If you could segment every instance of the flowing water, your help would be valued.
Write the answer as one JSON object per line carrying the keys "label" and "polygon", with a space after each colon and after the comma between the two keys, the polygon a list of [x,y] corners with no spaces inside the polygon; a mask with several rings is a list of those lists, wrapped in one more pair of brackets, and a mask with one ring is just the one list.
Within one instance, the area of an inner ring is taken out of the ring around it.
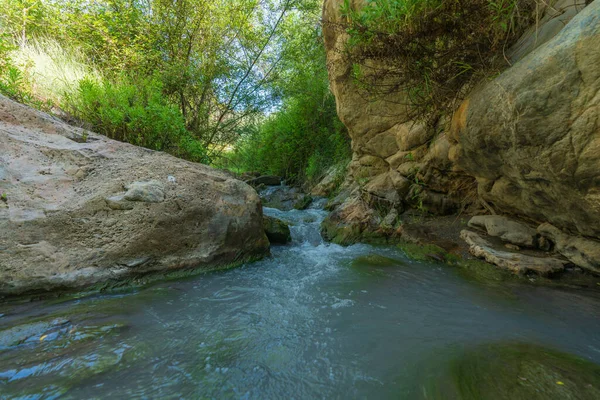
{"label": "flowing water", "polygon": [[301,211],[265,209],[265,213],[292,223],[293,244],[273,247],[272,257],[228,271],[211,273],[184,280],[166,282],[132,292],[100,295],[67,301],[4,305],[0,309],[0,398],[211,398],[268,399],[430,398],[421,379],[433,373],[446,355],[486,343],[515,342],[544,345],[600,364],[600,296],[578,290],[561,290],[524,284],[487,285],[465,279],[452,267],[410,261],[398,248],[361,245],[346,247],[323,243],[318,228],[326,212],[316,208]]}

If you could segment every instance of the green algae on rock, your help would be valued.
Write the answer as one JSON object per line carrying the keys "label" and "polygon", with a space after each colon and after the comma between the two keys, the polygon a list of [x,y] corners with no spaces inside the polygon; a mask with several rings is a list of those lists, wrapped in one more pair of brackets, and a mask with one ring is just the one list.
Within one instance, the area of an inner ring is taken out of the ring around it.
{"label": "green algae on rock", "polygon": [[432,399],[491,400],[559,400],[569,399],[592,400],[600,398],[600,366],[578,357],[535,345],[523,343],[492,343],[469,348],[456,354],[447,361],[441,363],[442,367],[419,384],[420,398]]}
{"label": "green algae on rock", "polygon": [[271,244],[286,244],[291,242],[291,233],[289,227],[285,222],[273,217],[267,216],[263,216],[263,220],[265,232]]}

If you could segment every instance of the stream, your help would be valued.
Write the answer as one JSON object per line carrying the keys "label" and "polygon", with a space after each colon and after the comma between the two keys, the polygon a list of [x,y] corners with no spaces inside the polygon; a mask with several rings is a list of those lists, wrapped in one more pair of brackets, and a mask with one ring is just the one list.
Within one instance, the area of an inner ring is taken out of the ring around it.
{"label": "stream", "polygon": [[[473,349],[507,342],[562,351],[600,365],[600,296],[596,292],[551,288],[523,283],[487,284],[465,278],[450,266],[411,261],[397,247],[378,247],[362,244],[345,247],[323,243],[318,227],[326,215],[318,201],[311,209],[287,211],[265,208],[265,214],[291,222],[292,244],[272,247],[272,257],[239,268],[155,284],[147,288],[75,298],[0,305],[0,399],[182,398],[299,399],[399,398],[403,399],[456,398],[439,385],[447,378],[449,361]],[[590,385],[599,388],[600,376],[593,372]]]}

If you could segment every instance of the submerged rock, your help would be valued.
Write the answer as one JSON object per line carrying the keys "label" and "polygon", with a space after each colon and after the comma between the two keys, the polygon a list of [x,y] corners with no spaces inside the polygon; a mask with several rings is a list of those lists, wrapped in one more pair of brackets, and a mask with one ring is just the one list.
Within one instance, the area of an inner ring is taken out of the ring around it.
{"label": "submerged rock", "polygon": [[264,229],[267,236],[271,244],[286,244],[291,242],[291,233],[288,224],[276,218],[268,216],[263,216]]}
{"label": "submerged rock", "polygon": [[0,296],[35,291],[47,291],[59,288],[82,288],[100,282],[135,278],[153,272],[172,272],[185,269],[222,267],[267,254],[269,245],[263,229],[260,199],[250,186],[210,167],[185,161],[163,153],[137,147],[69,126],[42,113],[0,96],[0,181],[3,193],[7,193],[7,203],[0,210]]}
{"label": "submerged rock", "polygon": [[600,366],[581,358],[536,345],[524,343],[512,343],[508,342],[479,345],[446,355],[442,353],[426,361],[431,365],[422,369],[427,371],[426,376],[414,378],[418,387],[414,388],[415,398],[477,400],[485,399],[504,400],[559,400],[570,399],[593,400],[600,398]]}
{"label": "submerged rock", "polygon": [[376,267],[391,267],[405,264],[404,262],[396,259],[384,256],[377,254],[370,254],[370,255],[359,257],[353,260],[351,264],[353,268]]}

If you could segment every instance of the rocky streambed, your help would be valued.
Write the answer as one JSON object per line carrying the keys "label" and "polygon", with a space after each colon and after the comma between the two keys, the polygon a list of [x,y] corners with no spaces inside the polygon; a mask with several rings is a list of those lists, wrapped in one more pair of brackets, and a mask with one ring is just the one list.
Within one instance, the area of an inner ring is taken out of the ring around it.
{"label": "rocky streambed", "polygon": [[232,270],[214,272],[182,280],[162,282],[146,288],[36,302],[16,302],[0,304],[0,398],[234,398],[257,399],[297,398],[492,399],[598,399],[600,388],[600,295],[592,289],[550,288],[519,280],[480,279],[464,268],[453,267],[426,257],[416,262],[401,247],[358,244],[347,247],[325,243],[320,234],[321,221],[328,215],[316,204],[310,209],[284,211],[265,207],[265,214],[289,225],[292,243],[272,247],[270,257]]}

